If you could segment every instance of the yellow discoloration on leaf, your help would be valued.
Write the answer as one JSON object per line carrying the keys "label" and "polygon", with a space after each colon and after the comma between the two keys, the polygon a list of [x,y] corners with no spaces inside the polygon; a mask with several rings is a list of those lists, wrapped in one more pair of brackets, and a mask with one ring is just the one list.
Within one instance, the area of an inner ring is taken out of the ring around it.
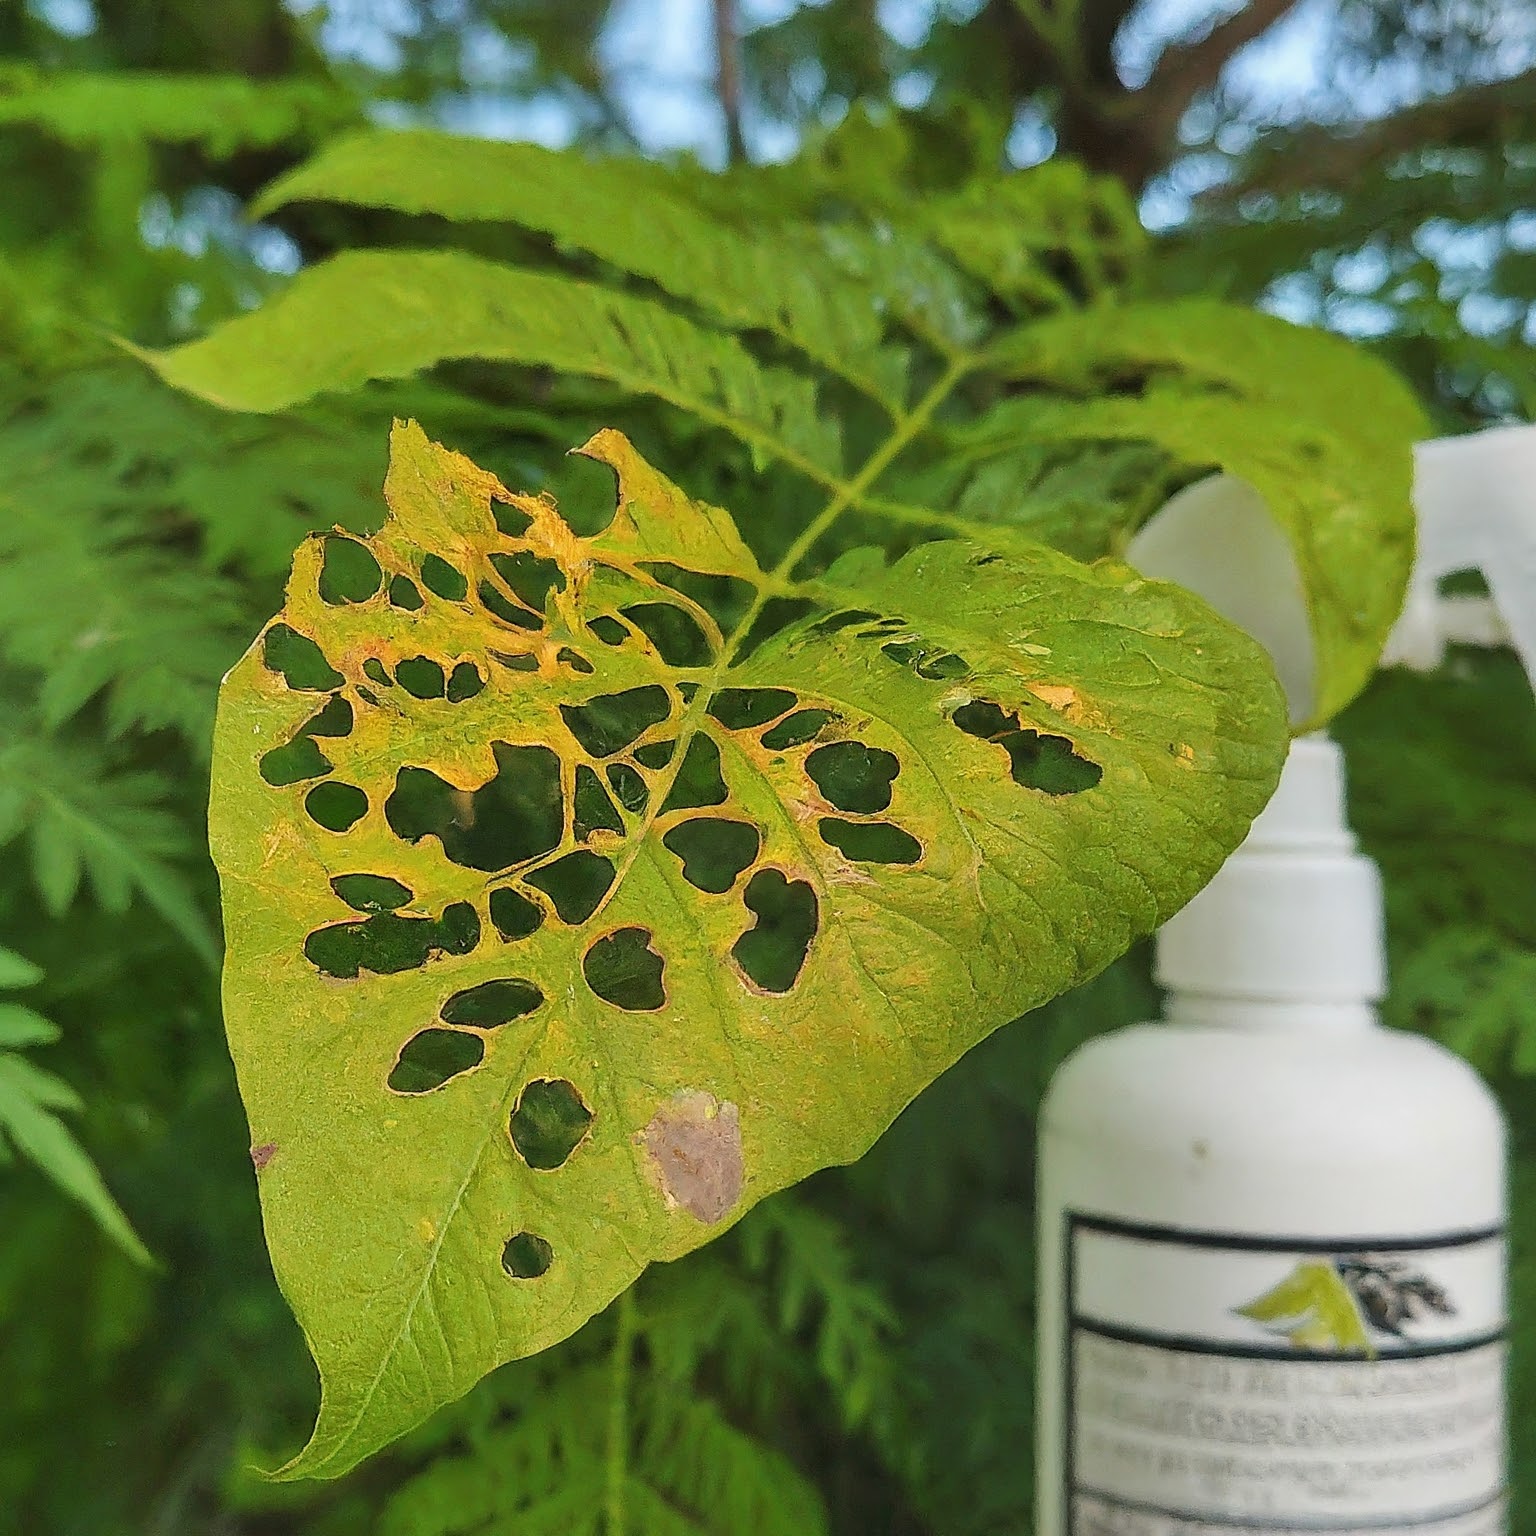
{"label": "yellow discoloration on leaf", "polygon": [[[227,678],[220,700],[210,823],[228,934],[225,1000],[230,1046],[253,1123],[284,1152],[260,1189],[273,1266],[317,1356],[323,1397],[314,1437],[288,1474],[337,1475],[501,1363],[563,1339],[654,1262],[686,1253],[772,1191],[864,1151],[916,1092],[989,1031],[1093,973],[1188,899],[1236,843],[1271,789],[1286,738],[1278,692],[1259,649],[1188,596],[1153,584],[1128,597],[1119,576],[1039,548],[994,556],[953,541],[803,588],[758,568],[728,513],[689,498],[610,431],[580,450],[615,469],[619,509],[601,534],[578,536],[547,498],[518,495],[406,423],[393,436],[385,524],[364,543],[383,574],[374,595],[330,603],[320,597],[321,539],[298,550],[283,612]],[[662,577],[678,569],[691,577],[729,577],[759,596],[803,593],[814,611],[738,659],[747,622],[733,635]],[[292,784],[264,780],[261,762],[344,702],[351,727],[320,738],[329,769]],[[531,1166],[511,1141],[510,1118],[531,1081],[565,1082],[591,1122],[562,1136],[558,1093],[527,1100],[522,1144],[560,1149]],[[1030,786],[1031,749],[1048,739],[1096,771],[1090,783]],[[957,726],[956,711],[973,700],[1008,723],[1015,752]],[[506,1243],[519,1235],[552,1260],[534,1275],[504,1269]],[[663,653],[692,624],[708,654],[671,666]],[[838,773],[811,777],[811,752],[850,745]],[[291,679],[266,654],[281,625],[292,638]],[[744,867],[729,852],[730,823],[752,831]],[[1175,763],[1167,748],[1171,721],[1198,757]],[[416,608],[391,601],[401,578],[421,593]],[[1024,634],[1049,659],[999,638]]]}

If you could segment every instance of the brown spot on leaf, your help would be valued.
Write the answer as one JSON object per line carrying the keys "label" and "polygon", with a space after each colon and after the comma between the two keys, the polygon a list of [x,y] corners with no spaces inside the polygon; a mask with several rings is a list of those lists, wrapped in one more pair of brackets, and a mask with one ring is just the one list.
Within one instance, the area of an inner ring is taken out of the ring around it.
{"label": "brown spot on leaf", "polygon": [[254,1168],[258,1173],[263,1170],[277,1153],[278,1147],[274,1141],[250,1148],[250,1155]]}
{"label": "brown spot on leaf", "polygon": [[714,1223],[722,1219],[740,1199],[744,1176],[738,1107],[699,1090],[684,1090],[657,1111],[640,1136],[669,1209],[681,1207],[701,1221]]}

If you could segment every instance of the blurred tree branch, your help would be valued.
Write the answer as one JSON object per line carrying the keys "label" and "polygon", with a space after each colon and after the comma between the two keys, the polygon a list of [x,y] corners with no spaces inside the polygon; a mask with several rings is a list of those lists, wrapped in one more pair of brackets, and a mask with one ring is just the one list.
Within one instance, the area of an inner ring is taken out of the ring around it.
{"label": "blurred tree branch", "polygon": [[712,0],[717,72],[717,92],[725,125],[728,163],[734,164],[745,161],[746,152],[742,123],[741,79],[739,66],[737,28],[734,0]]}
{"label": "blurred tree branch", "polygon": [[1310,190],[1348,191],[1363,171],[1425,146],[1485,148],[1528,136],[1536,124],[1536,68],[1512,77],[1433,97],[1378,120],[1357,124],[1346,130],[1316,126],[1265,135],[1245,174],[1213,191],[1203,200],[1208,206],[1225,204],[1255,190],[1281,194]]}

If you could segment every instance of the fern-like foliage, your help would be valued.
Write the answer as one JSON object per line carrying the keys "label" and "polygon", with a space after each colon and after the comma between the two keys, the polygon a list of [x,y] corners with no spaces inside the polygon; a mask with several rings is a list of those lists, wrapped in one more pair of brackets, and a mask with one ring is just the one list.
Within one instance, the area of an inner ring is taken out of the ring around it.
{"label": "fern-like foliage", "polygon": [[[713,179],[421,132],[347,138],[276,184],[258,206],[270,215],[299,200],[321,200],[460,223],[467,249],[346,249],[307,271],[265,308],[152,360],[166,379],[231,408],[268,412],[459,359],[518,364],[602,382],[621,409],[650,396],[688,424],[728,433],[823,504],[800,553],[827,559],[852,539],[884,544],[945,532],[992,538],[1002,522],[1097,555],[1121,547],[1172,485],[1219,466],[1253,481],[1293,545],[1308,593],[1319,661],[1318,717],[1334,713],[1362,686],[1396,611],[1411,555],[1408,450],[1423,421],[1403,389],[1342,343],[1234,308],[1130,304],[1143,242],[1123,194],[1067,165],[973,180],[936,198],[897,198],[895,178],[828,171],[765,228],[762,174]],[[1079,495],[1096,504],[1086,519],[1040,516],[1041,476],[1077,455],[1103,460],[1102,442],[1131,445],[1137,472],[1105,475]],[[486,253],[519,244],[476,233],[489,225],[549,236],[566,259],[535,270]],[[1337,413],[1324,405],[1367,379],[1378,410]]]}
{"label": "fern-like foliage", "polygon": [[[0,1168],[17,1156],[37,1166],[61,1191],[87,1209],[102,1230],[132,1258],[146,1264],[150,1257],[85,1151],[60,1116],[81,1110],[80,1096],[61,1079],[33,1063],[23,1052],[32,1047],[51,1045],[59,1039],[59,1027],[24,1003],[0,996]],[[0,995],[28,988],[42,979],[41,970],[12,951],[0,947]]]}
{"label": "fern-like foliage", "polygon": [[822,1497],[790,1452],[807,1432],[863,1434],[873,1446],[882,1415],[893,1434],[897,1403],[893,1317],[888,1304],[857,1266],[844,1229],[803,1202],[785,1196],[760,1208],[716,1249],[652,1273],[601,1318],[554,1354],[508,1367],[406,1444],[438,1453],[392,1497],[379,1526],[380,1536],[485,1536],[505,1530],[559,1533],[621,1529],[639,1536],[818,1536],[831,1528]]}

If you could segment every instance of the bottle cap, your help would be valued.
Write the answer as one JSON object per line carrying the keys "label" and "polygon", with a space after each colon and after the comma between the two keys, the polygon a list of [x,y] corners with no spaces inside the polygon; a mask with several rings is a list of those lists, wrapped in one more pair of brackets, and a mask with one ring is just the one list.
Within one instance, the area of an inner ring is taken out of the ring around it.
{"label": "bottle cap", "polygon": [[1343,761],[1338,747],[1324,735],[1314,734],[1294,740],[1275,795],[1255,821],[1248,836],[1206,888],[1159,930],[1155,976],[1161,985],[1179,993],[1283,1002],[1374,1002],[1384,994],[1385,970],[1381,884],[1375,864],[1358,852],[1346,822]]}

